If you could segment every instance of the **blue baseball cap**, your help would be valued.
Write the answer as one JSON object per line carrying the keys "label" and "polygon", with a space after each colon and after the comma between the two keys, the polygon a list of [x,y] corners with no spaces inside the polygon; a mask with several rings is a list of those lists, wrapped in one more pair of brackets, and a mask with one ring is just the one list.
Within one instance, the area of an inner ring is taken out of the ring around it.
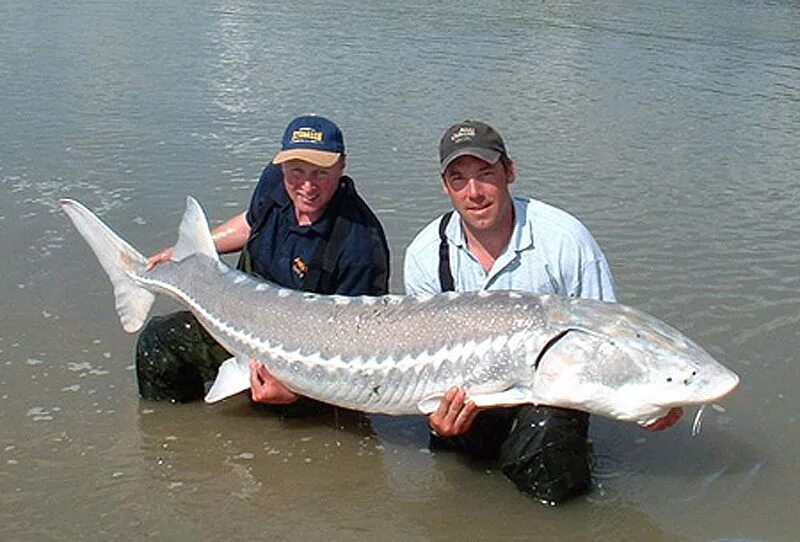
{"label": "blue baseball cap", "polygon": [[345,147],[342,133],[336,124],[324,117],[313,115],[299,116],[291,121],[284,132],[281,151],[273,158],[273,164],[280,164],[293,159],[301,160],[322,167],[332,167],[345,153]]}

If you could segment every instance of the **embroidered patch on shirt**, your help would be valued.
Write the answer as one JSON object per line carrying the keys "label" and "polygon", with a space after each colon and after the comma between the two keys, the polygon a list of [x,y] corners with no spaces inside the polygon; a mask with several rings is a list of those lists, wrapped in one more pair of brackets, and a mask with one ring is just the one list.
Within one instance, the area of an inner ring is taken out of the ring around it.
{"label": "embroidered patch on shirt", "polygon": [[295,257],[292,263],[292,270],[298,277],[302,279],[306,276],[308,270],[308,266],[306,262],[302,258],[298,256],[299,257]]}

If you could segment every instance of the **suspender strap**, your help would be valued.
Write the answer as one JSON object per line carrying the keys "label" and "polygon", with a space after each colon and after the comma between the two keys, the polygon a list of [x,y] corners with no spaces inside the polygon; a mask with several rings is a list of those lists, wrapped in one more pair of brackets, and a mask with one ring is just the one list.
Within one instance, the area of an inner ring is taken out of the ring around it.
{"label": "suspender strap", "polygon": [[388,293],[389,251],[383,230],[378,220],[357,192],[352,178],[344,176],[331,207],[336,217],[333,224],[326,234],[322,244],[309,264],[309,271],[304,281],[304,290],[328,294],[336,293],[338,276],[337,268],[342,253],[355,222],[364,223],[371,236],[372,254],[370,295],[378,295]]}
{"label": "suspender strap", "polygon": [[307,291],[325,294],[331,294],[335,292],[333,281],[338,260],[352,226],[352,221],[343,205],[344,201],[350,197],[353,185],[351,180],[347,177],[343,177],[341,184],[327,212],[332,213],[335,218],[331,227],[326,231],[320,244],[309,263],[308,271],[303,282],[303,289]]}
{"label": "suspender strap", "polygon": [[370,295],[382,295],[388,293],[389,263],[389,248],[382,228],[379,222],[375,219],[374,223],[369,227],[372,240],[372,260],[373,264],[372,275],[372,281]]}
{"label": "suspender strap", "polygon": [[439,279],[442,292],[455,291],[455,285],[450,266],[449,257],[449,250],[448,241],[446,235],[446,229],[453,212],[452,210],[444,214],[440,221],[438,230],[440,239],[439,252]]}
{"label": "suspender strap", "polygon": [[[277,206],[277,202],[273,199],[270,196],[265,203],[263,211],[259,221],[251,227],[250,234],[241,251],[237,264],[237,269],[244,272],[249,273],[253,273],[252,258],[249,249],[250,242],[259,235],[265,224],[273,208]],[[271,277],[261,277],[271,281]]]}

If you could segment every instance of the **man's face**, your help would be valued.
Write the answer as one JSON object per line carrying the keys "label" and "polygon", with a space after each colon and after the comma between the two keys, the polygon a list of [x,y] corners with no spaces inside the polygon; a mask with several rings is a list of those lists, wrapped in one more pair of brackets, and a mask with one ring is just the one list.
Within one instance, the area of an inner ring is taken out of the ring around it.
{"label": "man's face", "polygon": [[333,166],[325,168],[300,160],[291,160],[282,164],[285,188],[295,208],[295,215],[300,225],[310,225],[321,218],[337,190],[339,181],[344,169],[344,161],[341,160]]}
{"label": "man's face", "polygon": [[515,178],[513,165],[504,166],[503,159],[492,165],[473,156],[463,156],[450,163],[443,174],[443,191],[448,195],[466,227],[473,232],[488,232],[500,228],[506,223],[507,213],[513,212],[509,187]]}

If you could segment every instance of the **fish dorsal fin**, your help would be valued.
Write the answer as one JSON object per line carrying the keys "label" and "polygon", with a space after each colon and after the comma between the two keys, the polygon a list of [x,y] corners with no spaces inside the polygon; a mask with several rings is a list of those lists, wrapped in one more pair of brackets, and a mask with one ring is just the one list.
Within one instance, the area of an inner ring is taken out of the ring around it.
{"label": "fish dorsal fin", "polygon": [[[505,390],[494,392],[467,392],[467,400],[474,402],[476,406],[483,408],[492,407],[512,406],[534,402],[532,391],[527,386],[515,385]],[[438,409],[444,394],[435,394],[427,397],[420,401],[417,405],[419,412],[426,415],[433,413]]]}
{"label": "fish dorsal fin", "polygon": [[251,388],[250,379],[249,359],[245,356],[237,356],[224,361],[219,368],[217,376],[213,384],[205,396],[205,402],[209,403],[213,403],[234,395]]}
{"label": "fish dorsal fin", "polygon": [[186,209],[180,224],[178,240],[173,251],[172,260],[179,261],[195,253],[200,253],[208,256],[217,262],[219,258],[209,227],[207,219],[200,205],[193,197],[189,196],[187,200]]}

